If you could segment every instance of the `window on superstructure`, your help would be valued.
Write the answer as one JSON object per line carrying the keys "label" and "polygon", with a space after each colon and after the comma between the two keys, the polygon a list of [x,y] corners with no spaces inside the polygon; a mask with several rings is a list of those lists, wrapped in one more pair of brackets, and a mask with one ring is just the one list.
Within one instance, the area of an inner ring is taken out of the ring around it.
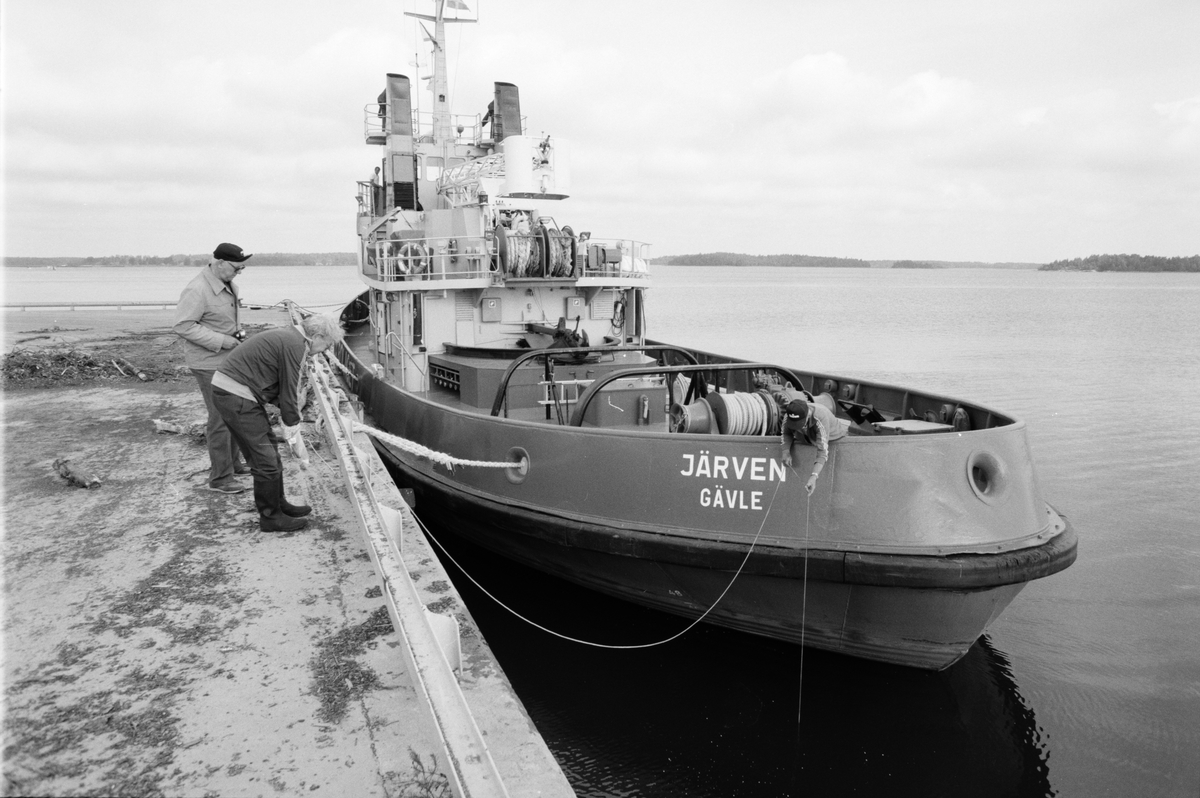
{"label": "window on superstructure", "polygon": [[436,156],[429,156],[424,159],[422,174],[424,180],[437,180],[441,175],[444,170],[444,162],[443,158]]}

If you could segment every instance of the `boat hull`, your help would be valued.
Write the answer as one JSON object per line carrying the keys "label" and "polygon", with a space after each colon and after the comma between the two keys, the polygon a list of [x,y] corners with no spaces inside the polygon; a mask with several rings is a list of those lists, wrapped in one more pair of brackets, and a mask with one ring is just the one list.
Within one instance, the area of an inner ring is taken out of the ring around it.
{"label": "boat hull", "polygon": [[[394,442],[375,441],[404,487],[414,488],[424,511],[436,514],[441,529],[466,538],[491,551],[606,594],[686,617],[849,655],[925,669],[943,669],[961,657],[1029,581],[1065,569],[1075,559],[1076,539],[1070,525],[1037,494],[1022,425],[938,438],[849,439],[832,446],[829,467],[810,500],[801,481],[777,469],[778,443],[767,438],[696,436],[554,426],[488,416],[443,405],[401,390],[347,357],[356,376],[352,385],[376,426],[390,434],[467,460],[512,462],[524,457],[527,468],[444,468]],[[998,463],[997,492],[981,497],[973,494],[967,468],[981,450]],[[695,475],[701,458],[729,464],[715,480]],[[704,501],[719,491],[730,499],[720,508]]]}
{"label": "boat hull", "polygon": [[[1021,554],[1017,565],[1012,554],[942,559],[941,568],[929,558],[881,557],[873,568],[851,567],[847,582],[846,553],[817,550],[799,554],[765,547],[748,553],[745,546],[718,553],[625,530],[599,528],[532,513],[449,490],[419,471],[407,467],[400,453],[383,444],[379,448],[407,486],[416,490],[420,508],[440,518],[439,528],[497,554],[605,594],[670,613],[758,635],[861,658],[924,669],[941,670],[959,660],[1031,579],[1074,557],[1074,533],[1067,524],[1052,542]],[[983,571],[1004,584],[979,585]],[[704,562],[722,561],[727,567],[708,567]]]}

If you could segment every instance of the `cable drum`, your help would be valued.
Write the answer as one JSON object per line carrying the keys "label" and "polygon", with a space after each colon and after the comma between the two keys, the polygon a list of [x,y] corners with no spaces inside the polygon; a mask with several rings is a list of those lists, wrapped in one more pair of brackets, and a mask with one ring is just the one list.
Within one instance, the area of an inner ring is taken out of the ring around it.
{"label": "cable drum", "polygon": [[754,393],[762,400],[766,410],[766,423],[763,435],[776,435],[781,433],[781,411],[778,403],[768,390],[760,389]]}
{"label": "cable drum", "polygon": [[670,431],[682,433],[736,435],[757,435],[762,436],[779,434],[779,407],[766,391],[757,391],[752,393],[715,393],[686,405],[680,402],[672,403],[670,410]]}
{"label": "cable drum", "polygon": [[679,433],[712,434],[716,433],[715,424],[710,405],[703,398],[689,405],[677,402],[672,405],[670,411],[670,431]]}
{"label": "cable drum", "polygon": [[725,434],[734,435],[769,435],[771,417],[769,408],[770,400],[758,392],[750,393],[735,392],[721,395],[727,412]]}

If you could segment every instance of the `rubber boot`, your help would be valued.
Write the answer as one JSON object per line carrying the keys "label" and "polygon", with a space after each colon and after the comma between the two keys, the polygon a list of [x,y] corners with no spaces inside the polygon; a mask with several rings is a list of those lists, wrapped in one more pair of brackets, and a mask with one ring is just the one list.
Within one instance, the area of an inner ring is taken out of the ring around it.
{"label": "rubber boot", "polygon": [[280,502],[280,509],[285,515],[293,518],[297,518],[309,515],[312,510],[311,506],[303,504],[299,505],[292,504],[285,499]]}
{"label": "rubber boot", "polygon": [[307,519],[286,515],[282,508],[284,501],[284,491],[282,473],[272,478],[261,479],[256,476],[254,484],[255,501],[260,517],[260,530],[266,532],[288,532],[300,530],[307,526]]}

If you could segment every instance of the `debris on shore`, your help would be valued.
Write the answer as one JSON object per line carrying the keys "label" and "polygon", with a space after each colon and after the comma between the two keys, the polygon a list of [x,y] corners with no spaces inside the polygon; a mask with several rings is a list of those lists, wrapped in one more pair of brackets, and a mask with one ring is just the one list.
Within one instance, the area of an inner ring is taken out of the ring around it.
{"label": "debris on shore", "polygon": [[93,474],[72,465],[70,459],[59,458],[54,461],[53,466],[57,473],[71,484],[87,489],[97,488],[101,486],[101,480]]}
{"label": "debris on shore", "polygon": [[376,638],[394,632],[393,626],[386,605],[376,609],[367,620],[357,625],[347,627],[318,643],[318,654],[309,662],[313,675],[312,693],[320,700],[321,708],[318,717],[322,722],[336,724],[346,715],[348,703],[365,691],[380,688],[379,676],[369,668],[363,666],[354,658],[364,652],[367,645]]}
{"label": "debris on shore", "polygon": [[176,434],[190,436],[195,442],[204,443],[206,439],[206,421],[197,421],[186,425],[156,418],[152,420],[157,434]]}
{"label": "debris on shore", "polygon": [[167,358],[153,365],[137,366],[128,358],[107,352],[102,354],[79,348],[61,347],[27,348],[17,347],[3,357],[2,374],[4,389],[23,388],[43,388],[62,385],[67,386],[97,381],[136,380],[143,382],[158,380],[173,381],[188,375],[186,368],[176,366]]}

